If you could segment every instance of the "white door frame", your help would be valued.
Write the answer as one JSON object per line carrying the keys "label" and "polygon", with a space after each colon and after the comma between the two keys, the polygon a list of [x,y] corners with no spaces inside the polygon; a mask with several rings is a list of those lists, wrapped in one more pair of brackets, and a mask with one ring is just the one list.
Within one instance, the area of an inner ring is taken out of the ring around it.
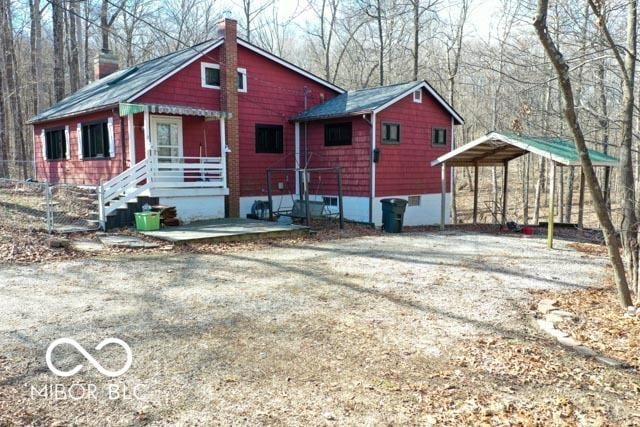
{"label": "white door frame", "polygon": [[183,157],[183,137],[182,116],[155,115],[150,115],[151,139],[151,144],[154,151],[157,157],[157,123],[164,123],[177,124],[179,129],[178,134],[178,153],[179,157]]}

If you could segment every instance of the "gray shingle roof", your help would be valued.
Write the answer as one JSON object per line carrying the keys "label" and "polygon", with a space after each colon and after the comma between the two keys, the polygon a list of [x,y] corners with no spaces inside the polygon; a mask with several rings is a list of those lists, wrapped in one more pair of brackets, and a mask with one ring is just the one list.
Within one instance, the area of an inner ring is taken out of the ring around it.
{"label": "gray shingle roof", "polygon": [[93,82],[30,119],[28,123],[45,121],[97,110],[123,102],[168,74],[174,71],[187,62],[219,43],[223,39],[214,39],[199,44],[161,57],[150,60],[114,73],[102,79]]}
{"label": "gray shingle roof", "polygon": [[449,110],[454,117],[462,124],[462,119],[448,103],[438,95],[425,80],[408,82],[385,86],[355,90],[346,92],[321,104],[315,106],[298,115],[294,120],[301,121],[306,121],[341,117],[366,113],[374,111],[404,94],[420,87],[425,86],[434,96],[438,102],[442,104],[445,109]]}

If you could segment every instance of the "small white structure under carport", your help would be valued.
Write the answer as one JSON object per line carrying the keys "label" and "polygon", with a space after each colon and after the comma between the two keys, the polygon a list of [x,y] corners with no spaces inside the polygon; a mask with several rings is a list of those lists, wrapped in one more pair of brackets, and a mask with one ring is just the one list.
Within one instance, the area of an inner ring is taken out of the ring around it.
{"label": "small white structure under carport", "polygon": [[[575,145],[569,140],[556,137],[546,137],[530,136],[513,133],[504,133],[492,132],[480,138],[439,157],[431,162],[431,166],[441,166],[442,193],[441,212],[441,229],[445,226],[446,167],[474,167],[475,172],[474,177],[473,223],[477,224],[478,202],[478,172],[480,167],[493,167],[500,166],[504,168],[502,192],[503,196],[501,219],[502,224],[506,224],[508,162],[526,154],[531,153],[545,157],[551,161],[550,176],[550,188],[548,222],[548,241],[551,248],[553,239],[555,187],[556,166],[565,167],[581,167],[580,160]],[[594,150],[589,150],[589,154],[594,167],[614,167],[619,165],[619,160],[604,153]],[[580,205],[578,223],[582,227],[583,215],[585,179],[581,168],[580,180],[579,201]]]}

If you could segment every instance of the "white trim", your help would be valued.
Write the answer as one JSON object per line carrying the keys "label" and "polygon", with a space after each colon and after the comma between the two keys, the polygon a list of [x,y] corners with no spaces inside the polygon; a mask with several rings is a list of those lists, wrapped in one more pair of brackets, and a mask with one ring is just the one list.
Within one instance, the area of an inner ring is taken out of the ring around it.
{"label": "white trim", "polygon": [[160,79],[156,80],[155,82],[139,91],[130,97],[124,102],[131,102],[147,92],[157,86],[188,66],[201,58],[213,50],[222,45],[224,40],[220,39],[209,48],[184,63],[179,67],[164,76]]}
{"label": "white trim", "polygon": [[308,78],[329,88],[339,93],[344,93],[345,91],[337,86],[334,85],[288,62],[257,47],[239,38],[237,40],[237,44],[273,61]]}
{"label": "white trim", "polygon": [[[218,89],[220,89],[220,86],[206,84],[206,69],[216,69],[220,72],[220,65],[218,64],[213,63],[201,62],[201,84],[203,88]],[[221,78],[221,74],[219,73],[220,78]]]}
{"label": "white trim", "polygon": [[129,149],[129,158],[131,167],[136,164],[136,153],[135,138],[134,117],[132,113],[127,116],[127,121]]}
{"label": "white trim", "polygon": [[[371,115],[372,140],[371,143],[371,159],[372,157],[371,166],[372,170],[371,177],[371,186],[370,203],[373,204],[375,199],[376,191],[376,164],[373,160],[374,153],[376,148],[377,140],[377,117],[375,111]],[[369,222],[374,222],[373,213],[375,209],[372,205],[371,213],[370,211],[371,218],[369,218]]]}
{"label": "white trim", "polygon": [[[416,103],[422,103],[422,89],[418,89],[420,90],[415,90],[413,93],[413,102]],[[419,96],[416,96],[417,95]]]}
{"label": "white trim", "polygon": [[[295,168],[299,168],[300,166],[300,122],[295,121],[294,126],[294,156]],[[299,177],[300,179],[299,173],[295,172],[295,194],[300,194],[300,182]]]}
{"label": "white trim", "polygon": [[83,147],[82,134],[82,123],[78,122],[76,131],[76,135],[78,148],[78,159],[82,160],[83,158],[83,150],[82,145]]}
{"label": "white trim", "polygon": [[46,147],[46,132],[44,128],[42,130],[41,128],[41,133],[40,137],[41,139],[41,144],[42,156],[44,160],[47,160]]}
{"label": "white trim", "polygon": [[385,109],[411,94],[418,89],[425,88],[450,114],[453,117],[459,122],[463,125],[464,121],[463,118],[456,113],[442,97],[425,82],[423,81],[415,86],[394,98],[385,104],[375,109],[374,112],[379,112]]}
{"label": "white trim", "polygon": [[150,132],[156,154],[157,155],[158,146],[157,143],[157,129],[156,125],[159,123],[165,123],[174,124],[178,126],[178,157],[183,157],[183,137],[182,116],[150,115]]}
{"label": "white trim", "polygon": [[243,89],[238,88],[238,92],[245,93],[248,91],[248,85],[247,70],[244,68],[238,67],[237,70],[242,76]]}
{"label": "white trim", "polygon": [[226,159],[227,155],[226,154],[228,150],[226,136],[226,129],[225,125],[226,121],[224,117],[219,120],[220,132],[220,139],[221,149],[220,153],[221,163],[223,170],[222,178],[223,180],[223,188],[227,188],[227,176]]}
{"label": "white trim", "polygon": [[69,125],[65,125],[65,158],[70,161],[70,136]]}
{"label": "white trim", "polygon": [[482,137],[463,146],[453,150],[448,153],[441,156],[437,158],[431,162],[431,166],[436,166],[465,151],[476,146],[486,142],[491,139],[489,135],[486,135]]}
{"label": "white trim", "polygon": [[144,119],[143,130],[144,134],[145,152],[145,159],[148,155],[150,149],[151,151],[151,145],[150,122],[150,115],[148,109],[145,109],[144,114]]}
{"label": "white trim", "polygon": [[116,151],[115,144],[114,126],[113,121],[113,117],[108,117],[107,122],[108,131],[109,145],[109,158],[115,158]]}

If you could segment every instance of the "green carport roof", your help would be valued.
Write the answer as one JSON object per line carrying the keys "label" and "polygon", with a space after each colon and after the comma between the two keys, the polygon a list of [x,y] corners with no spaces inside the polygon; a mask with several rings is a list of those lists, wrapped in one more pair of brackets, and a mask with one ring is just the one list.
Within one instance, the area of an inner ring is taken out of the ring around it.
{"label": "green carport roof", "polygon": [[[432,161],[431,165],[436,166],[444,163],[448,166],[497,166],[521,156],[529,152],[539,155],[566,166],[580,166],[580,160],[574,143],[567,139],[555,137],[530,136],[506,132],[502,133],[492,132],[480,138],[456,149]],[[595,150],[589,149],[589,155],[594,166],[619,166],[618,159]]]}

